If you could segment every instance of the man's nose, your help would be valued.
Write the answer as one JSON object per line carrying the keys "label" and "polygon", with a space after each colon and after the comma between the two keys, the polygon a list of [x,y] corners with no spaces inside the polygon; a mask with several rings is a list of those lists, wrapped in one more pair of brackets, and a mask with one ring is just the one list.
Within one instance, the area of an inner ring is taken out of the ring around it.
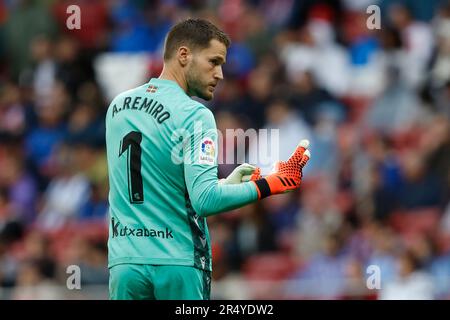
{"label": "man's nose", "polygon": [[223,78],[223,73],[222,68],[223,67],[219,66],[216,71],[214,77],[219,80],[222,80]]}

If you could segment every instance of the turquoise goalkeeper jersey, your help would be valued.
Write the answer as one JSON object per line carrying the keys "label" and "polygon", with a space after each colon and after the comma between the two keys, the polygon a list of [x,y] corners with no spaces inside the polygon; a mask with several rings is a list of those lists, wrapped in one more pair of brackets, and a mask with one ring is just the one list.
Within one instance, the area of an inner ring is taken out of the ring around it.
{"label": "turquoise goalkeeper jersey", "polygon": [[236,208],[257,200],[257,190],[252,182],[230,185],[218,185],[217,158],[218,136],[213,113],[200,103],[192,99],[173,81],[153,78],[143,86],[121,93],[111,103],[106,114],[106,136],[108,168],[110,188],[109,192],[110,220],[108,247],[109,267],[123,263],[193,266],[200,269],[211,271],[211,246],[206,220],[207,216]]}

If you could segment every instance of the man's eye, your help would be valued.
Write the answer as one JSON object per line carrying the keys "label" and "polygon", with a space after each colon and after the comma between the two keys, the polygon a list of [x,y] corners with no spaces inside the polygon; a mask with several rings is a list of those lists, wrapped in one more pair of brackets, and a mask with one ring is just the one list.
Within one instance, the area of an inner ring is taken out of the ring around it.
{"label": "man's eye", "polygon": [[219,65],[219,64],[218,60],[212,59],[214,60],[210,60],[210,62],[214,65]]}

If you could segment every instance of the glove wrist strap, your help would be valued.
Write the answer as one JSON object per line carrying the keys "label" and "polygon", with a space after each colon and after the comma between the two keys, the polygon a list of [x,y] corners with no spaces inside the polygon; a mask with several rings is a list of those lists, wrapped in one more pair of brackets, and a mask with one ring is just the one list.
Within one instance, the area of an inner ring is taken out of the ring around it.
{"label": "glove wrist strap", "polygon": [[256,183],[255,184],[257,188],[258,194],[258,199],[262,199],[271,195],[271,191],[268,183],[266,179],[264,178],[257,180],[252,182]]}

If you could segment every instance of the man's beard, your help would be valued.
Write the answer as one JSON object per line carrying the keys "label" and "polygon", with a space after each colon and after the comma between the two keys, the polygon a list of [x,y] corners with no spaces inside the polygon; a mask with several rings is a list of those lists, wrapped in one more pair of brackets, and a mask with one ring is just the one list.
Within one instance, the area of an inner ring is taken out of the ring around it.
{"label": "man's beard", "polygon": [[212,98],[212,94],[208,95],[206,93],[208,86],[201,83],[199,74],[198,73],[195,67],[195,63],[193,62],[187,73],[187,78],[186,76],[187,81],[188,91],[187,89],[189,95],[198,97],[204,100],[211,100]]}

